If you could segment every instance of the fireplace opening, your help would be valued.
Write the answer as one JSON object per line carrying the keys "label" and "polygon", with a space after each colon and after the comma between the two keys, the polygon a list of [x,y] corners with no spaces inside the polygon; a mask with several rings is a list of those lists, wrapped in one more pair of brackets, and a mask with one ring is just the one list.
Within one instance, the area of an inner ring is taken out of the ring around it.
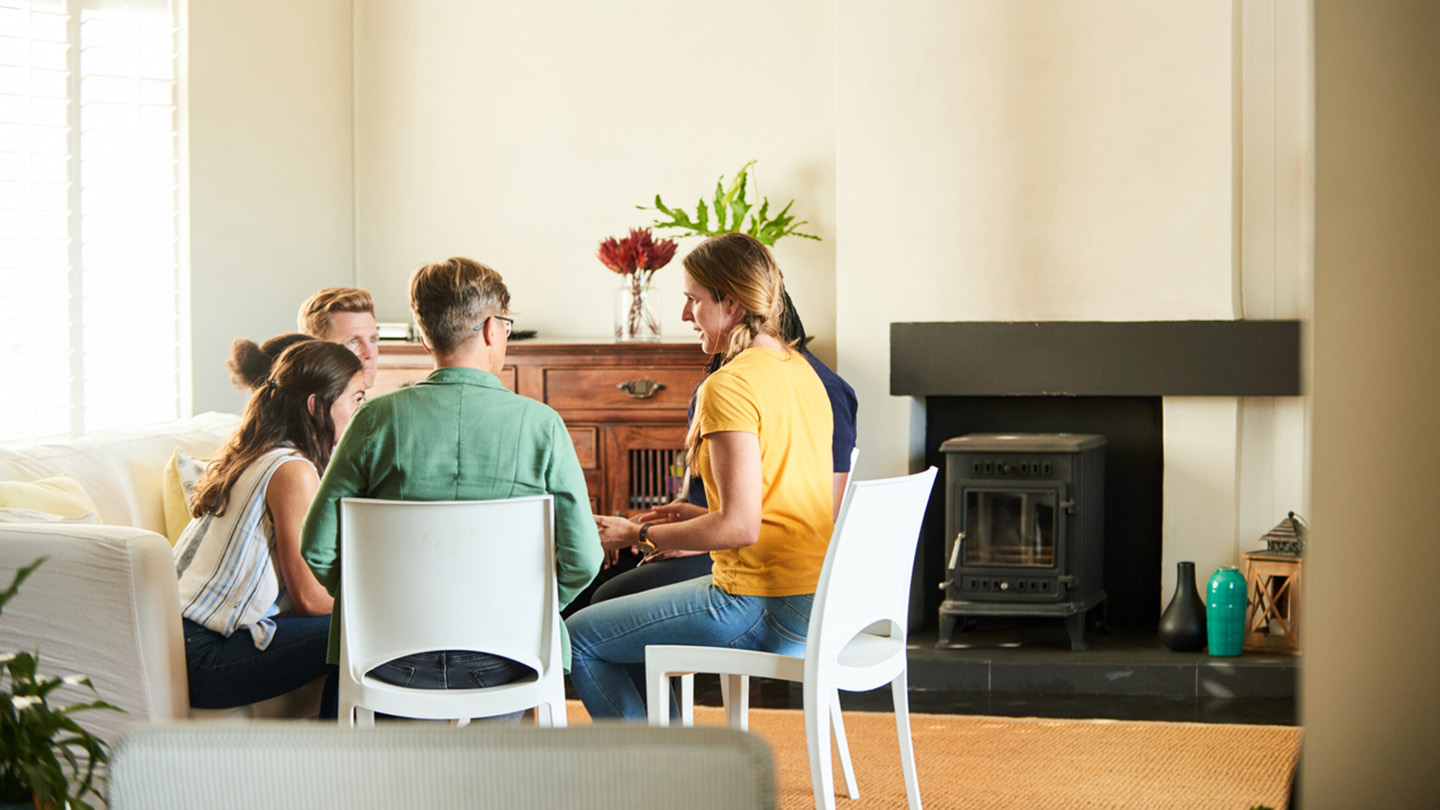
{"label": "fireplace opening", "polygon": [[[1112,627],[1153,630],[1158,622],[1160,590],[1163,489],[1163,435],[1161,397],[1053,396],[932,396],[926,398],[926,463],[945,470],[950,454],[940,451],[944,441],[968,434],[1097,434],[1104,437],[1103,508],[1103,587],[1108,622]],[[938,486],[932,496],[922,538],[916,607],[922,609],[923,627],[941,629],[941,606],[947,595],[941,588],[949,578],[948,553],[954,550],[947,533],[946,493]],[[1044,494],[1037,491],[1025,504],[996,495],[989,503],[1001,520],[1009,507],[1024,507],[1025,513],[1045,514]],[[1038,590],[1024,598],[1032,604],[1065,597],[1063,593]],[[1005,546],[992,549],[992,554],[1023,554],[1024,548]],[[951,639],[958,643],[965,639],[962,625]]]}

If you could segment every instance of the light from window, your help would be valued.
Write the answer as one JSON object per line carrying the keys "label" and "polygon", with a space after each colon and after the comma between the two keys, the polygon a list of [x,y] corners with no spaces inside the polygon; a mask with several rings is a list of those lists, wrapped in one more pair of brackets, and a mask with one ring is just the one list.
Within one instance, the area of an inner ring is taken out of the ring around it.
{"label": "light from window", "polygon": [[0,0],[0,441],[30,441],[177,418],[181,405],[181,277],[176,31],[173,10],[166,0],[118,3],[101,0]]}

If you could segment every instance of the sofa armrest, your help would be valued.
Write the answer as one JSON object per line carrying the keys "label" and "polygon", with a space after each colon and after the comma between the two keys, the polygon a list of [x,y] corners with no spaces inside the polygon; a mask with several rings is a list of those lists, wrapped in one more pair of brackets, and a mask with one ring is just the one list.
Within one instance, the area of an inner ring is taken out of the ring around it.
{"label": "sofa armrest", "polygon": [[[177,585],[171,548],[165,538],[152,532],[123,526],[30,524],[0,524],[0,581],[8,582],[14,571],[43,556],[49,559],[25,582],[0,619],[0,651],[23,650],[38,651],[45,672],[88,675],[102,698],[127,710],[125,714],[93,710],[77,717],[80,723],[104,739],[136,722],[164,722],[188,716],[188,689]],[[66,686],[62,701],[93,699],[87,689]]]}

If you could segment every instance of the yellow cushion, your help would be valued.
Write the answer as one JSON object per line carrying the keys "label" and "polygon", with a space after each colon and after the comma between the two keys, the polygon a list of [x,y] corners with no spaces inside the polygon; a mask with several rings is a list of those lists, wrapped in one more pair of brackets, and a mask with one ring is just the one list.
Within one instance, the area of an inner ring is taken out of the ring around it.
{"label": "yellow cushion", "polygon": [[173,453],[165,468],[162,481],[162,494],[167,538],[173,547],[190,521],[189,502],[196,484],[206,468],[208,461],[192,459],[177,448]]}
{"label": "yellow cushion", "polygon": [[90,497],[68,475],[62,474],[32,482],[6,481],[0,483],[0,508],[23,509],[67,517],[76,517],[96,512],[96,508]]}

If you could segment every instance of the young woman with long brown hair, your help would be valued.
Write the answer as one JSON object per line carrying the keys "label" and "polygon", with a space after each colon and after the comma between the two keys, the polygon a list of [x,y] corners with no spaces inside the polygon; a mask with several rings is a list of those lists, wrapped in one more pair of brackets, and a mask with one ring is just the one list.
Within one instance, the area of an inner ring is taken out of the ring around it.
{"label": "young woman with long brown hair", "polygon": [[[222,708],[245,705],[286,693],[330,673],[325,654],[333,599],[316,580],[298,552],[303,521],[335,443],[364,397],[362,362],[344,346],[319,340],[298,341],[273,357],[260,346],[243,338],[233,343],[230,369],[253,391],[238,430],[198,482],[189,507],[193,518],[175,546],[192,708]],[[322,716],[335,716],[333,677],[322,700]]]}
{"label": "young woman with long brown hair", "polygon": [[833,527],[832,416],[824,385],[798,350],[782,339],[783,281],[768,248],[748,235],[733,233],[707,239],[684,258],[685,317],[699,333],[705,353],[722,355],[721,366],[701,384],[687,442],[688,466],[703,479],[709,510],[689,504],[661,508],[665,517],[640,525],[615,517],[596,517],[603,548],[683,549],[712,552],[712,575],[590,605],[567,619],[572,642],[572,682],[592,717],[644,721],[643,666],[645,644],[713,645],[794,654],[803,651],[812,597]]}

